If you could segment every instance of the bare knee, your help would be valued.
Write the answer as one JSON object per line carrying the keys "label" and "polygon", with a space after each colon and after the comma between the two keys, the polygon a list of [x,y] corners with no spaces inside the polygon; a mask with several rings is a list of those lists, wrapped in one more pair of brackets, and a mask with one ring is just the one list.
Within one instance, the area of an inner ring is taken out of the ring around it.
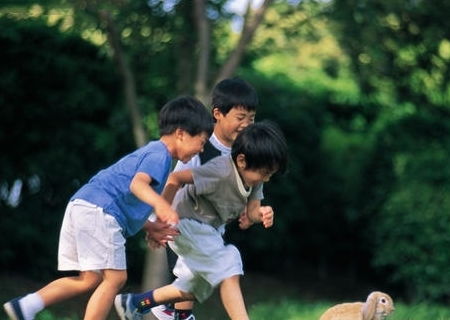
{"label": "bare knee", "polygon": [[84,272],[80,272],[79,277],[78,277],[81,283],[82,283],[83,291],[90,291],[94,289],[101,283],[102,279],[103,278],[101,273],[96,271],[82,271]]}
{"label": "bare knee", "polygon": [[112,287],[118,291],[124,286],[127,280],[127,274],[126,270],[104,270],[103,273],[103,281],[106,282]]}

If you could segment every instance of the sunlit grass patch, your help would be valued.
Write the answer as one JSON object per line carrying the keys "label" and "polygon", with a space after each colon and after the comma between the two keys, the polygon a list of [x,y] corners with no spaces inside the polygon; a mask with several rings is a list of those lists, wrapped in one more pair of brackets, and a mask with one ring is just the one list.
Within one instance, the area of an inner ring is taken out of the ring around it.
{"label": "sunlit grass patch", "polygon": [[[337,303],[296,301],[287,299],[277,303],[261,303],[253,305],[250,309],[250,318],[262,320],[274,320],[278,319],[282,320],[318,320],[320,316],[327,308],[332,306]],[[396,310],[388,318],[388,320],[450,320],[450,307],[422,303],[415,305],[408,305],[401,303],[395,303]]]}

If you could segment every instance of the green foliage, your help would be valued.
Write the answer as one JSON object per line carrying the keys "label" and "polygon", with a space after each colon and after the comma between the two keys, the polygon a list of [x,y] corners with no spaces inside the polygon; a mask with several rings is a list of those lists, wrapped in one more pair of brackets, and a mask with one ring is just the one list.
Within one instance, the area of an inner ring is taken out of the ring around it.
{"label": "green foliage", "polygon": [[448,251],[450,240],[448,236],[450,232],[450,218],[448,214],[450,207],[450,200],[448,196],[450,186],[444,188],[417,182],[403,185],[393,192],[385,204],[381,213],[377,228],[376,238],[378,250],[376,252],[376,266],[391,266],[391,279],[402,282],[413,297],[423,299],[440,299],[450,296],[450,276],[448,269],[450,258]]}
{"label": "green foliage", "polygon": [[441,300],[450,298],[450,274],[447,269],[450,264],[450,254],[448,249],[450,245],[450,217],[448,213],[450,209],[450,199],[447,195],[450,191],[450,166],[448,160],[450,156],[450,129],[447,119],[416,115],[405,119],[386,129],[379,151],[387,155],[390,162],[389,176],[392,180],[377,187],[391,189],[387,195],[373,224],[376,245],[375,256],[375,266],[389,266],[391,280],[403,283],[410,296],[417,299],[426,299]]}
{"label": "green foliage", "polygon": [[450,36],[450,25],[445,13],[450,9],[450,3],[441,0],[433,5],[427,1],[396,1],[384,0],[375,2],[371,1],[337,0],[333,4],[333,9],[330,13],[330,17],[337,22],[336,28],[341,43],[350,56],[355,72],[364,92],[379,100],[388,101],[394,104],[398,101],[403,102],[413,102],[417,108],[427,109],[431,107],[448,109],[450,98],[448,65],[449,60],[448,49],[448,40]]}
{"label": "green foliage", "polygon": [[[129,127],[119,105],[118,82],[110,63],[95,47],[74,35],[62,34],[55,28],[49,28],[39,21],[29,20],[18,21],[4,17],[0,19],[0,102],[2,110],[0,140],[3,152],[0,158],[0,184],[2,191],[0,202],[0,213],[2,221],[0,231],[4,236],[1,246],[0,263],[1,268],[43,274],[42,270],[55,270],[58,234],[65,206],[72,193],[94,173],[130,148],[132,141],[128,134]],[[13,205],[7,201],[14,181],[23,181],[19,204]]]}

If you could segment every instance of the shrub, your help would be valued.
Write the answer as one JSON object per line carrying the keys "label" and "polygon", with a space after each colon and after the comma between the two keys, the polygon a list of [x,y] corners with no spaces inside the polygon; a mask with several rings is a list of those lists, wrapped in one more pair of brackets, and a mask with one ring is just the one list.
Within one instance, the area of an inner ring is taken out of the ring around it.
{"label": "shrub", "polygon": [[450,214],[450,163],[450,131],[447,124],[448,120],[435,118],[414,116],[398,123],[387,131],[384,139],[386,148],[380,152],[389,150],[393,181],[391,181],[390,191],[377,216],[372,221],[375,239],[374,265],[378,267],[389,267],[392,281],[401,283],[412,298],[441,301],[450,298]]}

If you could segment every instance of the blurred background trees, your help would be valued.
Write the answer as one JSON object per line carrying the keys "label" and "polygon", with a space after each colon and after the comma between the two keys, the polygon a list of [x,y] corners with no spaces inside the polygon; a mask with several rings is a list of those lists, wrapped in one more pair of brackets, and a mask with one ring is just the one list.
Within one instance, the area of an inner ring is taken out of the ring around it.
{"label": "blurred background trees", "polygon": [[[42,268],[50,277],[55,270],[58,232],[66,202],[72,193],[94,173],[146,141],[157,137],[156,118],[159,108],[168,100],[180,94],[194,94],[209,105],[208,94],[217,79],[237,75],[253,84],[259,93],[261,104],[257,112],[257,120],[269,118],[280,124],[290,144],[290,166],[287,175],[275,177],[265,188],[266,198],[276,209],[276,226],[269,232],[257,226],[244,233],[231,224],[227,238],[241,248],[247,270],[295,280],[304,276],[328,282],[339,276],[355,283],[369,283],[379,288],[389,287],[405,298],[447,301],[450,297],[450,205],[449,201],[450,181],[450,90],[449,86],[450,28],[446,13],[450,11],[450,3],[406,0],[261,1],[246,5],[246,1],[207,0],[202,1],[114,0],[109,1],[21,0],[0,4],[0,94],[1,116],[0,199],[1,231],[4,235],[0,253],[0,266],[3,271],[27,272],[30,277],[42,275]],[[128,245],[130,281],[142,281],[145,245],[138,235]]]}

